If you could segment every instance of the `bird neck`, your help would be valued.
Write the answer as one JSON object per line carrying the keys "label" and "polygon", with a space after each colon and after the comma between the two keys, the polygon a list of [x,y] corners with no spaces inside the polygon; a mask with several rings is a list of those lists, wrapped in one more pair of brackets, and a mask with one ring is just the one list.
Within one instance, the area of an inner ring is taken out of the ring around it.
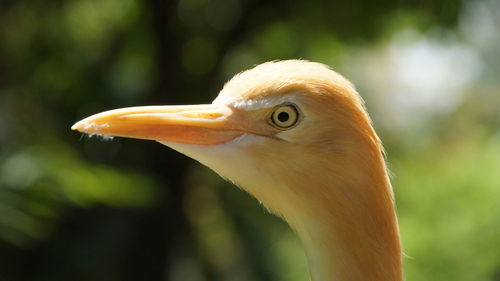
{"label": "bird neck", "polygon": [[[312,281],[402,281],[401,253],[398,227],[393,200],[392,189],[386,172],[384,160],[375,158],[378,163],[369,163],[365,165],[345,165],[334,167],[335,170],[342,169],[342,174],[352,173],[346,177],[334,179],[336,175],[326,171],[322,172],[324,186],[316,186],[309,189],[318,189],[308,194],[321,194],[313,198],[308,195],[302,194],[296,204],[302,204],[300,214],[295,213],[291,219],[285,218],[297,232],[304,244],[309,263]],[[309,200],[303,200],[305,196],[309,196]],[[315,173],[316,178],[321,174]]]}

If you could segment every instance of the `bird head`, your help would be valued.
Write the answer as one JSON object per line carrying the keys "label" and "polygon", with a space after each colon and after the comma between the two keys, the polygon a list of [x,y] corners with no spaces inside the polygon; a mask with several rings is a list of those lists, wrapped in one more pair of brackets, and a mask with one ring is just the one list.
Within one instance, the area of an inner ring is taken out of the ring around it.
{"label": "bird head", "polygon": [[[392,191],[388,182],[380,141],[373,129],[362,100],[350,82],[339,74],[321,64],[299,60],[289,60],[264,63],[237,75],[229,81],[211,104],[186,106],[151,106],[124,108],[96,114],[76,123],[72,128],[90,134],[107,135],[154,140],[172,148],[200,162],[253,195],[272,211],[282,217],[299,233],[305,244],[315,243],[316,237],[310,232],[325,232],[325,236],[344,244],[358,244],[355,233],[374,232],[366,224],[393,225]],[[376,212],[382,212],[381,220]]]}

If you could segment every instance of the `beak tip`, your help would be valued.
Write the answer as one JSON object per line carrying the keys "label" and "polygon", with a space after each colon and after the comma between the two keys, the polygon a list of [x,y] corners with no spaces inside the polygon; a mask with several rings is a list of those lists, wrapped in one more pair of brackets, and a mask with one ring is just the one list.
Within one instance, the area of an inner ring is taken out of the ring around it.
{"label": "beak tip", "polygon": [[87,118],[77,122],[73,125],[71,126],[71,130],[78,131],[87,134],[107,135],[106,134],[106,130],[109,126],[109,124],[105,123],[100,124],[96,122],[92,119]]}
{"label": "beak tip", "polygon": [[74,124],[71,126],[71,130],[79,131],[83,133],[88,133],[88,131],[97,126],[92,126],[92,123],[88,124],[90,123],[88,122],[84,119],[84,120],[79,121]]}
{"label": "beak tip", "polygon": [[81,121],[77,122],[71,126],[71,130],[74,130],[81,131],[83,127],[82,125],[83,125]]}

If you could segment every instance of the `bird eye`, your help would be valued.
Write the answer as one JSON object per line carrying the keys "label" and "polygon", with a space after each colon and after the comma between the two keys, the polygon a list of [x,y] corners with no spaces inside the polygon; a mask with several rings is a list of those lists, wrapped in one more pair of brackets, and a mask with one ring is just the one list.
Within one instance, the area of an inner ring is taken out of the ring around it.
{"label": "bird eye", "polygon": [[270,119],[270,123],[274,126],[280,129],[288,129],[296,125],[299,119],[299,112],[296,106],[292,104],[283,104],[276,107],[272,113]]}

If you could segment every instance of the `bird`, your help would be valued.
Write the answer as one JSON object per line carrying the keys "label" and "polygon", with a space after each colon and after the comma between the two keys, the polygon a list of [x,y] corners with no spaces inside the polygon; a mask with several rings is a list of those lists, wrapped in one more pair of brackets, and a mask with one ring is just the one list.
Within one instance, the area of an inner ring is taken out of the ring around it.
{"label": "bird", "polygon": [[389,176],[384,149],[368,115],[364,101],[350,81],[326,65],[305,60],[279,60],[262,63],[238,74],[228,81],[211,104],[179,106],[144,106],[115,109],[93,115],[74,124],[71,129],[92,135],[127,137],[156,141],[198,161],[256,198],[272,213],[284,219],[298,236],[305,249],[311,281],[403,281],[401,244],[393,190]]}

